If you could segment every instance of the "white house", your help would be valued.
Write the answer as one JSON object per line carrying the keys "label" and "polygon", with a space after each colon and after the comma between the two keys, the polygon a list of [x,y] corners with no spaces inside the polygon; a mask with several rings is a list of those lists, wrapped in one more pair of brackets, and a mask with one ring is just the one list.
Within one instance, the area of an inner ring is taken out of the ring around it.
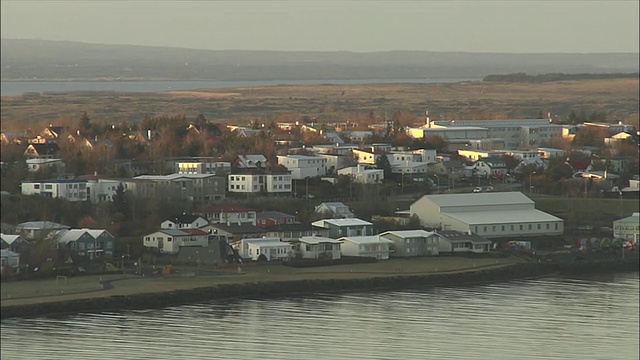
{"label": "white house", "polygon": [[396,230],[392,231],[389,231],[379,234],[382,237],[393,241],[391,256],[396,257],[431,256],[439,254],[439,245],[438,236],[433,232],[422,230]]}
{"label": "white house", "polygon": [[390,248],[394,242],[393,241],[378,235],[373,235],[369,236],[354,236],[342,237],[337,240],[342,242],[341,248],[343,256],[370,257],[382,260],[389,258]]}
{"label": "white house", "polygon": [[155,248],[164,253],[170,253],[174,254],[179,252],[180,247],[204,247],[208,246],[209,234],[206,232],[199,229],[188,229],[162,229],[150,234],[143,236],[143,246],[151,248]]}
{"label": "white house", "polygon": [[292,189],[292,175],[285,173],[234,173],[228,175],[228,191],[235,193],[259,193],[280,194],[291,193]]}
{"label": "white house", "polygon": [[325,257],[323,258],[333,260],[341,258],[341,241],[335,239],[313,235],[314,236],[301,236],[294,246],[294,252],[299,253],[303,259],[315,259]]}
{"label": "white house", "polygon": [[297,180],[304,179],[308,177],[314,177],[326,175],[326,167],[327,159],[319,156],[295,155],[277,155],[278,164],[285,166],[291,173],[292,178]]}
{"label": "white house", "polygon": [[292,244],[287,242],[283,242],[278,238],[245,238],[240,240],[237,249],[242,258],[249,258],[254,261],[258,260],[261,255],[265,256],[267,261],[280,260],[286,260],[291,256]]}
{"label": "white house", "polygon": [[633,240],[637,243],[640,239],[640,213],[634,212],[631,216],[613,221],[614,232],[613,237],[620,238],[628,240]]}
{"label": "white house", "polygon": [[391,164],[391,171],[395,174],[399,174],[408,175],[413,178],[425,176],[428,172],[428,168],[429,164],[425,162],[418,162],[407,161],[403,162],[397,162]]}
{"label": "white house", "polygon": [[172,217],[162,222],[160,226],[161,229],[183,229],[187,228],[191,229],[196,228],[194,229],[200,228],[208,224],[207,220],[201,216],[197,215],[180,214]]}
{"label": "white house", "polygon": [[23,181],[21,185],[21,191],[23,195],[39,195],[47,197],[58,198],[74,202],[88,201],[87,186],[87,180],[71,179],[54,179],[52,180],[43,180]]}
{"label": "white house", "polygon": [[338,170],[338,175],[345,175],[350,176],[355,183],[368,184],[376,184],[381,183],[384,179],[384,169],[378,169],[370,165],[363,164],[359,164],[356,166],[348,167]]}
{"label": "white house", "polygon": [[564,220],[536,209],[533,201],[520,192],[496,192],[494,193],[477,193],[424,195],[410,206],[410,212],[419,218],[423,226],[445,230],[456,230],[466,233],[470,231],[486,238],[520,237],[549,235],[554,236],[561,235],[564,230]]}

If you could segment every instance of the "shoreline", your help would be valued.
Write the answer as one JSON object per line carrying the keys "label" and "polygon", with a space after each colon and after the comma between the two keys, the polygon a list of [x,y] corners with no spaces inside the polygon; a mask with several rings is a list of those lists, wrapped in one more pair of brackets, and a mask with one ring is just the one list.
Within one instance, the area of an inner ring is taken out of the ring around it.
{"label": "shoreline", "polygon": [[152,309],[217,300],[268,298],[284,296],[297,296],[321,293],[345,293],[357,291],[386,291],[404,289],[434,287],[473,286],[562,274],[608,272],[637,272],[639,268],[638,258],[627,260],[609,260],[557,263],[518,263],[496,268],[450,273],[419,275],[407,275],[388,277],[375,277],[355,279],[340,279],[279,281],[227,284],[183,290],[129,295],[115,295],[106,297],[81,299],[57,302],[49,302],[25,305],[14,305],[2,307],[0,319],[47,316],[55,316],[85,312],[92,313],[110,311]]}

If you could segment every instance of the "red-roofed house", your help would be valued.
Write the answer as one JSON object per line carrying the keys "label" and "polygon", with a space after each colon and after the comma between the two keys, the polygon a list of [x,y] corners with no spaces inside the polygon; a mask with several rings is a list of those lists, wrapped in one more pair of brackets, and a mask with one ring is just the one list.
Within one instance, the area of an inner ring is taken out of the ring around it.
{"label": "red-roofed house", "polygon": [[247,223],[256,226],[256,211],[247,207],[235,205],[210,205],[202,208],[194,214],[201,215],[211,223],[223,223],[230,224]]}

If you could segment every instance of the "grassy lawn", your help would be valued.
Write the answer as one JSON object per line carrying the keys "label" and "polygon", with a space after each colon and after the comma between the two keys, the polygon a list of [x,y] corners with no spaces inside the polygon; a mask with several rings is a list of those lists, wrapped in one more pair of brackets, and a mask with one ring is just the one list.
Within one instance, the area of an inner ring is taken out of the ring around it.
{"label": "grassy lawn", "polygon": [[[234,283],[284,281],[314,279],[349,279],[388,276],[427,274],[441,272],[453,272],[471,270],[477,267],[487,267],[502,266],[520,261],[516,258],[496,259],[473,259],[454,257],[432,257],[428,258],[404,259],[392,259],[375,263],[342,265],[311,268],[293,268],[275,264],[242,267],[241,273],[234,269],[229,269],[224,272],[213,275],[202,275],[185,277],[175,276],[163,278],[145,278],[133,275],[118,274],[98,276],[85,276],[68,278],[67,281],[51,279],[45,280],[8,282],[2,284],[1,305],[5,306],[101,297],[117,295],[130,295],[142,293],[153,293],[188,289]],[[100,280],[112,282],[113,288],[104,290],[100,284]]]}

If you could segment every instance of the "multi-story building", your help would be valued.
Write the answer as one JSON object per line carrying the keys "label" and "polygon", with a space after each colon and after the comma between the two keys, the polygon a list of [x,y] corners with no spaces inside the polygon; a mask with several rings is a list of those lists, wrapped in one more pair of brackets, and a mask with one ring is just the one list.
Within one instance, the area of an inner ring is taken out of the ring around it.
{"label": "multi-story building", "polygon": [[384,179],[384,169],[378,169],[370,165],[363,164],[359,164],[356,166],[349,167],[338,170],[338,175],[346,175],[351,177],[355,183],[368,184],[377,184],[381,183]]}
{"label": "multi-story building", "polygon": [[319,156],[295,155],[278,155],[278,164],[287,168],[291,173],[292,179],[299,180],[309,177],[314,177],[326,175],[326,167],[327,159]]}
{"label": "multi-story building", "polygon": [[257,194],[261,193],[268,194],[290,194],[292,191],[292,175],[287,172],[279,171],[272,171],[247,170],[243,171],[236,171],[228,175],[228,191],[232,193]]}
{"label": "multi-story building", "polygon": [[80,229],[61,230],[55,235],[54,240],[58,244],[66,246],[72,252],[80,256],[87,256],[94,258],[104,256],[108,257],[113,256],[115,247],[115,240],[114,236],[104,229],[88,229],[84,228]]}
{"label": "multi-story building", "polygon": [[21,185],[21,193],[24,195],[39,195],[47,197],[57,198],[75,202],[88,200],[87,185],[87,181],[78,179],[54,179],[50,180],[45,180],[23,181]]}
{"label": "multi-story building", "polygon": [[613,221],[614,237],[623,239],[628,240],[634,240],[637,244],[640,240],[640,213],[634,212],[631,216]]}
{"label": "multi-story building", "polygon": [[325,219],[316,221],[312,223],[312,227],[324,230],[328,230],[328,234],[325,236],[332,238],[337,238],[345,236],[368,236],[373,235],[373,224],[367,221],[356,218],[343,218],[341,219]]}
{"label": "multi-story building", "polygon": [[207,203],[225,198],[225,178],[211,174],[172,174],[168,175],[143,175],[135,177],[130,181],[123,181],[126,190],[132,192],[135,196],[150,197],[172,197],[178,200],[188,201],[192,201],[200,203]]}
{"label": "multi-story building", "polygon": [[182,174],[210,174],[223,175],[231,172],[231,162],[207,161],[177,161],[175,164],[177,173]]}

